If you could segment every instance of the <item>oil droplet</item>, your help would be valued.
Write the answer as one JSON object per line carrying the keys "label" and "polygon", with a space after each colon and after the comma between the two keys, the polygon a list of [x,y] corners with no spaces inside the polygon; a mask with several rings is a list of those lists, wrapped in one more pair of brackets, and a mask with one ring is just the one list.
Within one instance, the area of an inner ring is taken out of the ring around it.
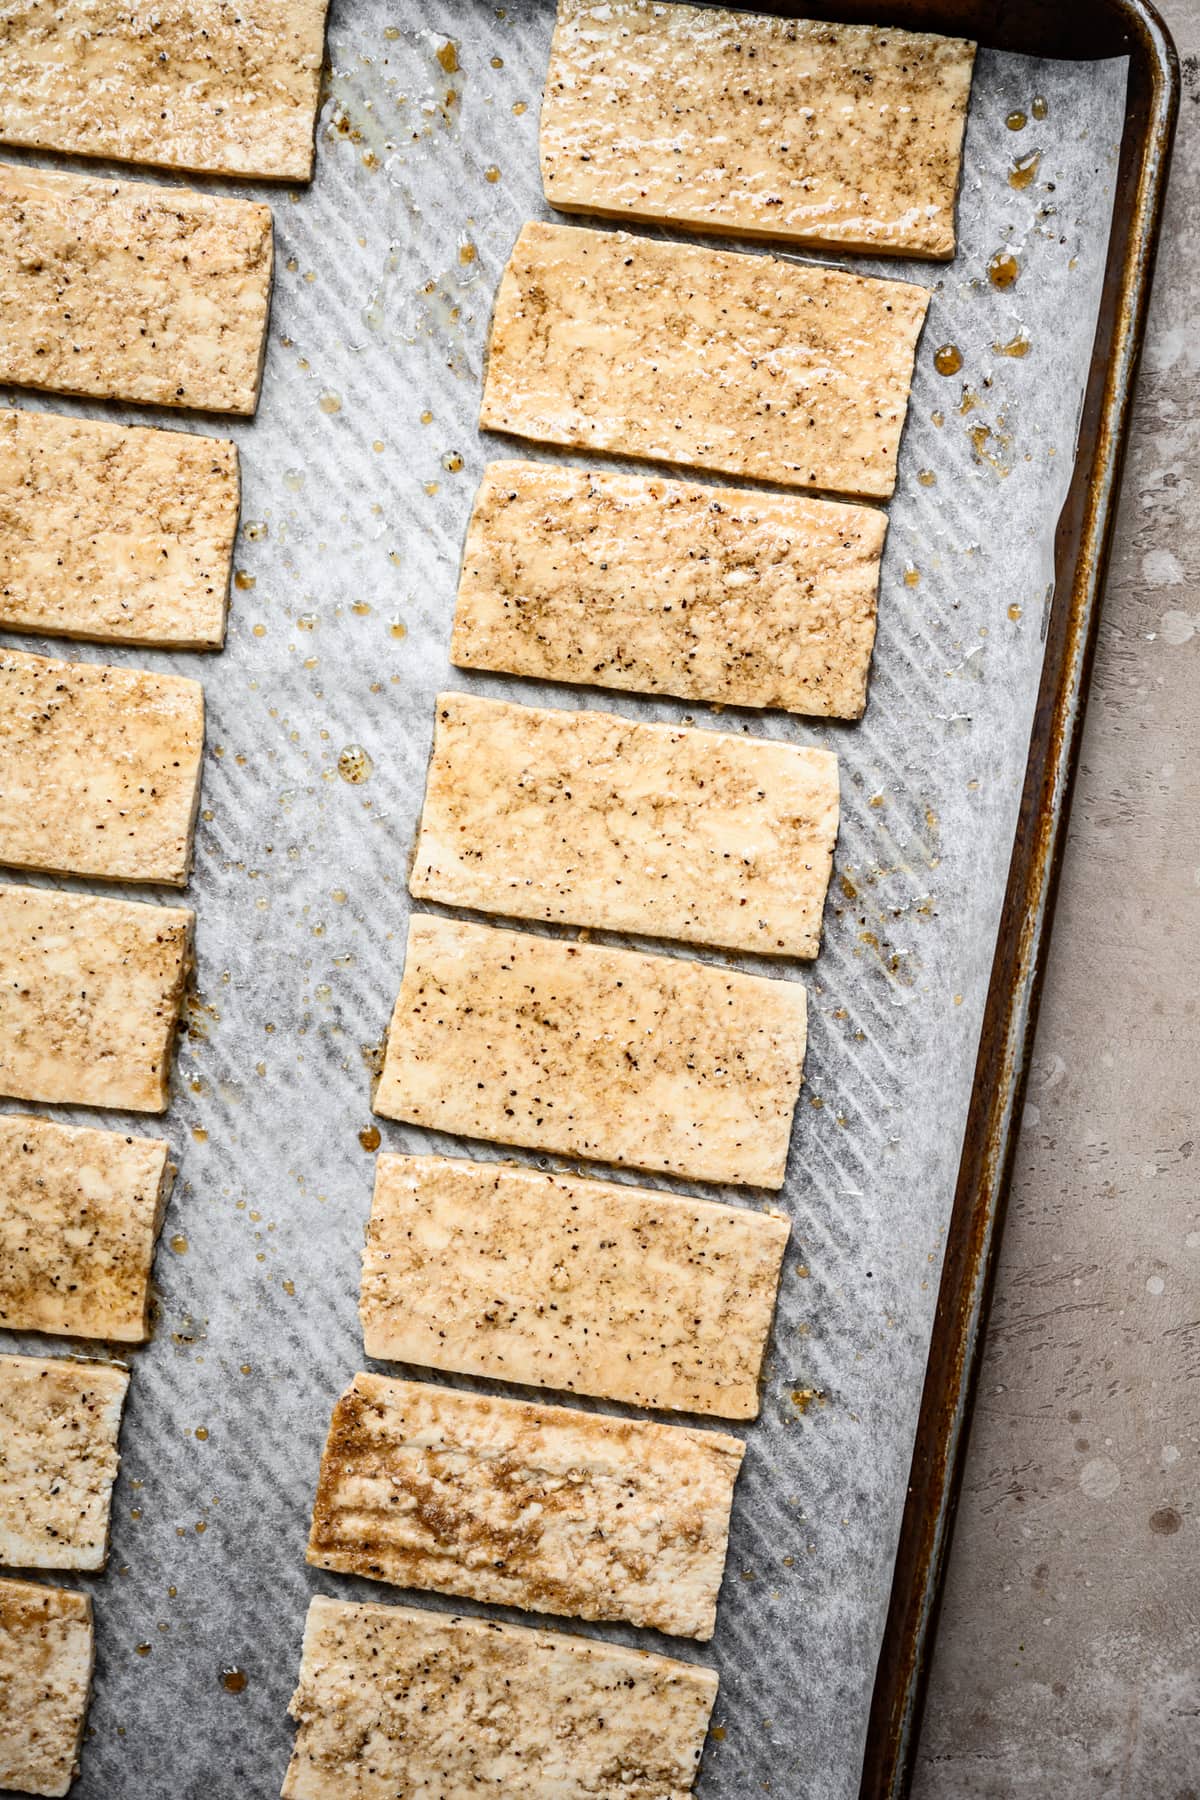
{"label": "oil droplet", "polygon": [[241,591],[251,591],[256,585],[256,577],[240,570],[235,573],[234,582],[237,589]]}
{"label": "oil droplet", "polygon": [[135,1646],[135,1653],[140,1657],[147,1657],[151,1652],[152,1647],[150,1643],[146,1642]]}
{"label": "oil droplet", "polygon": [[420,416],[420,421],[422,425],[428,425],[432,423],[434,415],[431,410],[425,409]]}
{"label": "oil droplet", "polygon": [[944,424],[944,411],[937,409],[931,413],[931,419],[936,428],[942,428]]}
{"label": "oil droplet", "polygon": [[495,165],[490,165],[485,171],[485,179],[491,184],[495,184],[499,182],[501,178],[501,170]]}
{"label": "oil droplet", "polygon": [[1035,179],[1040,165],[1040,152],[1035,150],[1013,160],[1008,173],[1008,182],[1011,187],[1018,190],[1027,189]]}
{"label": "oil droplet", "polygon": [[1007,610],[1007,615],[1010,620],[1014,622],[1019,621],[1022,616],[1022,608],[1019,603],[1011,603]]}
{"label": "oil droplet", "polygon": [[373,762],[364,748],[356,743],[343,748],[338,759],[338,775],[349,784],[357,785],[366,781],[373,771]]}
{"label": "oil droplet", "polygon": [[174,1234],[169,1241],[171,1250],[180,1256],[187,1253],[189,1246],[188,1240],[186,1236],[182,1234]]}
{"label": "oil droplet", "polygon": [[369,615],[372,609],[370,603],[362,600],[352,603],[351,610],[355,615],[360,617]]}
{"label": "oil droplet", "polygon": [[993,344],[994,351],[998,354],[1013,358],[1023,358],[1028,354],[1030,347],[1030,340],[1023,327],[1018,329],[1013,337],[1005,343],[997,342]]}
{"label": "oil droplet", "polygon": [[252,635],[260,639],[266,636],[266,625],[260,622],[255,624],[252,629]]}
{"label": "oil droplet", "polygon": [[937,478],[936,473],[930,469],[923,469],[918,472],[918,483],[924,487],[931,487],[936,484]]}
{"label": "oil droplet", "polygon": [[442,458],[442,465],[449,473],[456,473],[462,470],[464,463],[461,454],[455,451],[445,452]]}
{"label": "oil droplet", "polygon": [[1038,95],[1032,100],[1031,111],[1034,118],[1040,120],[1045,119],[1048,115],[1048,104],[1044,96]]}
{"label": "oil droplet", "polygon": [[288,272],[294,273],[298,271],[298,262],[295,256],[290,256],[287,260],[285,265]]}
{"label": "oil droplet", "polygon": [[424,484],[424,491],[429,497],[433,497],[438,493],[440,484],[436,481],[431,481]]}
{"label": "oil droplet", "polygon": [[250,521],[243,528],[244,535],[251,541],[258,541],[269,535],[269,527],[266,521]]}
{"label": "oil droplet", "polygon": [[245,1376],[252,1374],[252,1365],[245,1363],[240,1366],[240,1372]]}
{"label": "oil droplet", "polygon": [[448,74],[458,73],[460,67],[457,51],[457,47],[453,40],[447,40],[436,51],[437,60],[444,72]]}
{"label": "oil droplet", "polygon": [[375,453],[379,454],[383,453],[385,449],[385,443],[381,440],[374,440],[372,444],[372,448]]}
{"label": "oil droplet", "polygon": [[523,101],[518,101],[513,104],[512,111],[514,115],[519,116],[523,115],[527,110],[527,103]]}
{"label": "oil droplet", "polygon": [[177,1587],[173,1585],[168,1587],[167,1594],[168,1592],[168,1597],[173,1598],[177,1597]]}
{"label": "oil droplet", "polygon": [[295,1293],[295,1284],[291,1279],[282,1281],[282,1290],[290,1297],[294,1297]]}
{"label": "oil droplet", "polygon": [[903,576],[906,587],[914,588],[919,585],[921,578],[920,569],[911,561],[907,561],[904,566]]}
{"label": "oil droplet", "polygon": [[319,396],[319,407],[325,413],[331,415],[339,413],[342,408],[342,399],[337,393],[331,390],[326,390]]}
{"label": "oil droplet", "polygon": [[1012,286],[1016,281],[1020,273],[1020,265],[1015,255],[1010,251],[1005,250],[996,252],[988,262],[987,269],[989,280],[996,289],[1004,290]]}
{"label": "oil droplet", "polygon": [[318,616],[312,613],[306,613],[299,616],[296,621],[298,629],[304,631],[314,631],[318,626],[319,621]]}
{"label": "oil droplet", "polygon": [[369,1153],[379,1149],[381,1142],[381,1134],[378,1128],[372,1125],[359,1131],[358,1136],[361,1147]]}
{"label": "oil droplet", "polygon": [[504,67],[503,57],[494,54],[490,60],[490,66],[494,69],[498,70]]}
{"label": "oil droplet", "polygon": [[228,1666],[221,1671],[221,1684],[226,1691],[235,1694],[243,1692],[247,1685],[248,1678],[246,1672],[238,1666]]}
{"label": "oil droplet", "polygon": [[200,1426],[195,1429],[195,1434],[196,1439],[202,1442],[207,1441],[210,1433],[206,1427]]}
{"label": "oil droplet", "polygon": [[208,1134],[207,1129],[200,1126],[193,1126],[192,1131],[193,1140],[198,1143],[202,1143],[208,1141]]}
{"label": "oil droplet", "polygon": [[962,369],[962,354],[955,344],[944,344],[937,349],[934,356],[934,366],[938,373],[944,376],[952,376]]}
{"label": "oil droplet", "polygon": [[403,620],[397,618],[389,621],[389,634],[393,639],[402,640],[406,638],[408,631],[407,626]]}
{"label": "oil droplet", "polygon": [[1027,116],[1023,111],[1014,110],[1007,115],[1006,124],[1011,131],[1023,130],[1027,123]]}
{"label": "oil droplet", "polygon": [[717,1742],[724,1742],[727,1734],[724,1726],[716,1725],[711,1727],[709,1735]]}
{"label": "oil droplet", "polygon": [[477,259],[477,248],[472,242],[464,242],[459,249],[459,263],[465,266],[473,264]]}
{"label": "oil droplet", "polygon": [[202,1520],[196,1522],[194,1527],[195,1531],[198,1535],[202,1535],[206,1532],[207,1526],[207,1522]]}

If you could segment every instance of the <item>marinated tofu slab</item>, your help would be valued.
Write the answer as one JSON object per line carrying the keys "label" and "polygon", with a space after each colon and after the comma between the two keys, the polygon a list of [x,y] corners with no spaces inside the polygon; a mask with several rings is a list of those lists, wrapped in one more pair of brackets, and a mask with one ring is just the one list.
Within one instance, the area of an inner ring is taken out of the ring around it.
{"label": "marinated tofu slab", "polygon": [[0,1114],[0,1327],[128,1343],[143,1342],[149,1335],[150,1278],[154,1249],[171,1182],[166,1141],[70,1127],[22,1115]]}
{"label": "marinated tofu slab", "polygon": [[201,683],[183,677],[44,658],[0,649],[0,862],[8,866],[129,881],[186,885],[191,867],[193,832],[200,795],[205,700]]}
{"label": "marinated tofu slab", "polygon": [[406,965],[373,1108],[383,1116],[446,1131],[703,1180],[779,1189],[783,1182],[792,1117],[801,1082],[806,1038],[806,991],[796,982],[765,979],[690,960],[654,956],[419,915],[410,920]]}
{"label": "marinated tofu slab", "polygon": [[552,463],[509,461],[489,464],[471,516],[460,579],[451,650],[455,665],[629,691],[843,718],[859,718],[865,708],[886,518],[881,510],[801,497],[706,486],[658,477],[584,471]]}
{"label": "marinated tofu slab", "polygon": [[0,1355],[0,1563],[9,1567],[99,1571],[107,1559],[111,1495],[119,1464],[117,1443],[129,1374],[114,1365]]}
{"label": "marinated tofu slab", "polygon": [[398,1794],[453,1800],[484,1792],[532,1800],[592,1800],[617,1793],[631,1800],[684,1800],[693,1787],[717,1690],[717,1677],[702,1667],[585,1638],[394,1606],[347,1603],[319,1596],[309,1603],[298,1684],[289,1711],[300,1727],[282,1791],[283,1800],[394,1800]]}
{"label": "marinated tofu slab", "polygon": [[541,116],[541,164],[546,198],[566,210],[855,251],[949,259],[955,248],[954,212],[975,45],[964,40],[873,26],[822,23],[650,0],[561,0]]}
{"label": "marinated tofu slab", "polygon": [[0,887],[0,1095],[26,1100],[162,1113],[167,1107],[171,1052],[191,961],[192,911],[5,884]]}
{"label": "marinated tofu slab", "polygon": [[609,713],[536,709],[449,692],[438,697],[434,743],[410,882],[413,896],[519,918],[575,924],[801,958],[816,957],[838,826],[838,759],[830,752],[709,731],[635,722]]}
{"label": "marinated tofu slab", "polygon": [[88,1594],[0,1577],[0,1788],[40,1796],[66,1796],[76,1773],[90,1691],[94,1657],[92,1602]]}
{"label": "marinated tofu slab", "polygon": [[91,640],[182,648],[217,648],[223,643],[231,565],[239,508],[239,466],[234,443],[183,432],[122,426],[42,412],[0,411],[0,628]]}
{"label": "marinated tofu slab", "polygon": [[336,1404],[321,1466],[307,1557],[315,1566],[410,1587],[591,1620],[620,1620],[706,1641],[712,1635],[726,1550],[733,1490],[745,1447],[738,1439],[718,1433],[573,1411],[359,1374]]}
{"label": "marinated tofu slab", "polygon": [[480,426],[537,442],[658,460],[791,486],[885,499],[892,494],[916,348],[929,297],[921,286],[849,275],[833,268],[534,221],[524,225],[502,279],[495,304]]}
{"label": "marinated tofu slab", "polygon": [[750,1420],[759,1410],[758,1381],[790,1226],[782,1217],[665,1193],[490,1163],[384,1154],[377,1159],[374,1196],[363,1261],[361,1311],[366,1353],[379,1358],[659,1408]]}
{"label": "marinated tofu slab", "polygon": [[0,164],[0,284],[9,300],[0,314],[0,382],[106,399],[250,415],[256,409],[266,337],[272,270],[272,227],[269,207],[247,201],[136,182],[119,182]]}
{"label": "marinated tofu slab", "polygon": [[47,150],[233,176],[306,181],[311,174],[327,0],[250,0],[235,6],[227,0],[161,0],[149,11],[114,0],[16,0],[0,21],[0,141]]}

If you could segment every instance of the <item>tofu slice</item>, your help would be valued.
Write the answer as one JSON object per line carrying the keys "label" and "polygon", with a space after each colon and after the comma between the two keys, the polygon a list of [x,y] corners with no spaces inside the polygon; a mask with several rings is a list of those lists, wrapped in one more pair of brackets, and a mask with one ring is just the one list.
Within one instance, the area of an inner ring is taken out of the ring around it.
{"label": "tofu slice", "polygon": [[0,648],[0,863],[14,867],[119,880],[186,886],[190,870],[194,827],[199,802],[204,731],[204,695],[201,683],[183,677],[51,659]]}
{"label": "tofu slice", "polygon": [[459,667],[498,670],[536,678],[745,706],[778,707],[802,714],[858,719],[865,709],[886,518],[882,510],[802,497],[714,487],[651,476],[588,472],[556,463],[506,461],[488,465],[472,512],[459,586],[450,657]]}
{"label": "tofu slice", "polygon": [[108,1364],[0,1355],[0,1563],[9,1567],[95,1571],[103,1568],[107,1558],[111,1495],[119,1464],[117,1443],[129,1376],[127,1370]]}
{"label": "tofu slice", "polygon": [[72,1127],[21,1115],[0,1114],[0,1328],[130,1343],[143,1342],[149,1335],[150,1277],[155,1245],[170,1188],[169,1146],[165,1141]]}
{"label": "tofu slice", "polygon": [[192,911],[7,884],[0,888],[0,1094],[22,1100],[161,1112],[167,1107],[172,1046],[191,964]]}
{"label": "tofu slice", "polygon": [[131,427],[42,412],[0,410],[0,629],[93,640],[181,648],[219,648],[224,639],[228,592],[239,507],[239,460],[234,443],[179,431]]}
{"label": "tofu slice", "polygon": [[878,26],[835,24],[650,0],[560,0],[541,118],[541,163],[546,199],[559,209],[851,251],[947,258],[955,253],[954,210],[975,47],[970,41]]}
{"label": "tofu slice", "polygon": [[538,442],[657,460],[798,487],[884,500],[892,494],[917,342],[930,296],[924,287],[861,277],[823,266],[535,221],[524,226],[502,278],[493,319],[480,426]]}
{"label": "tofu slice", "polygon": [[801,1083],[806,1038],[806,997],[802,985],[744,974],[699,962],[558,940],[418,914],[410,920],[407,959],[374,1103],[377,1114],[439,1130],[693,1178],[778,1189],[783,1184],[793,1111]]}
{"label": "tofu slice", "polygon": [[190,5],[168,0],[147,16],[116,0],[74,0],[69,12],[53,0],[21,0],[7,12],[0,38],[0,141],[46,150],[232,176],[305,181],[311,176],[327,0],[240,0],[237,8],[212,0]]}
{"label": "tofu slice", "polygon": [[722,732],[634,722],[608,713],[535,709],[463,694],[438,696],[434,745],[410,882],[413,896],[523,919],[569,923],[778,955],[816,957],[839,817],[838,763],[833,753]]}
{"label": "tofu slice", "polygon": [[0,316],[0,383],[138,403],[251,415],[256,409],[266,338],[272,271],[272,228],[270,208],[253,202],[134,182],[104,180],[22,166],[0,165],[0,284],[10,297]]}
{"label": "tofu slice", "polygon": [[0,1577],[0,1788],[38,1796],[66,1796],[77,1772],[94,1662],[93,1606],[89,1594]]}
{"label": "tofu slice", "polygon": [[657,1408],[752,1420],[759,1412],[758,1382],[790,1226],[783,1217],[671,1194],[492,1163],[384,1154],[377,1159],[374,1198],[364,1253],[360,1312],[367,1355],[444,1371],[494,1378]]}
{"label": "tofu slice", "polygon": [[299,1727],[282,1800],[321,1800],[353,1795],[356,1800],[393,1800],[399,1794],[458,1800],[483,1791],[530,1800],[589,1800],[618,1792],[629,1800],[682,1800],[692,1791],[717,1690],[717,1676],[705,1668],[595,1640],[396,1606],[353,1604],[319,1596],[309,1602],[298,1685],[289,1710]]}
{"label": "tofu slice", "polygon": [[314,1566],[409,1587],[592,1620],[618,1620],[704,1640],[711,1638],[726,1552],[734,1484],[745,1449],[739,1439],[714,1432],[615,1418],[359,1374],[336,1404],[321,1465],[307,1555]]}

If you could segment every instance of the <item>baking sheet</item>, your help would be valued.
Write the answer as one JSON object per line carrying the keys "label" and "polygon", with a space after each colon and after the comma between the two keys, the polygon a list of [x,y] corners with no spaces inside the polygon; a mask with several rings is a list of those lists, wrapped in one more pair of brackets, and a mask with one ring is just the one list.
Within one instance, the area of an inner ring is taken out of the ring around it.
{"label": "baking sheet", "polygon": [[[794,1220],[761,1420],[750,1430],[716,1639],[707,1651],[619,1629],[597,1633],[713,1663],[723,1680],[698,1791],[708,1797],[774,1793],[833,1800],[854,1794],[965,1113],[1039,671],[1055,518],[1065,490],[1102,275],[1123,108],[1124,64],[1073,66],[981,53],[968,128],[958,257],[952,266],[854,263],[934,286],[892,511],[870,709],[860,727],[842,727],[453,673],[446,662],[457,558],[483,460],[514,448],[474,430],[490,299],[521,221],[542,215],[535,128],[552,22],[549,5],[499,11],[470,0],[406,9],[334,3],[316,183],[300,196],[254,188],[275,207],[278,270],[264,396],[256,421],[228,429],[243,451],[243,519],[229,645],[219,658],[114,651],[109,659],[203,676],[210,718],[196,878],[199,974],[167,1125],[181,1170],[156,1267],[160,1313],[154,1345],[135,1356],[109,1573],[95,1584],[99,1667],[78,1795],[231,1796],[276,1794],[292,1740],[285,1714],[311,1591],[388,1599],[388,1589],[308,1572],[302,1557],[316,1468],[333,1398],[363,1360],[356,1314],[359,1251],[371,1190],[369,1082],[402,967],[408,861],[439,686],[585,706],[836,747],[843,760],[843,823],[822,959],[801,977],[810,988],[810,1052],[783,1204]],[[465,1144],[378,1122],[384,1148],[465,1151]],[[990,285],[988,259],[1011,248],[1022,270],[1009,290]],[[1027,189],[1008,185],[1010,162],[1037,148],[1042,160]],[[938,375],[933,350],[958,345],[962,372]],[[221,1683],[234,1665],[247,1673],[241,1692]],[[998,353],[1024,330],[1027,355]]]}

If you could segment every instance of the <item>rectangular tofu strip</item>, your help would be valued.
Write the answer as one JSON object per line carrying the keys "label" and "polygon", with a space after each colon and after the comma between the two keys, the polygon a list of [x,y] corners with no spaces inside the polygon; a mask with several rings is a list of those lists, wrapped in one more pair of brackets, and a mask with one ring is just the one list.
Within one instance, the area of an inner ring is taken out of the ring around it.
{"label": "rectangular tofu strip", "polygon": [[484,1792],[530,1800],[592,1800],[617,1792],[626,1800],[683,1800],[692,1791],[717,1690],[717,1675],[703,1667],[586,1638],[395,1606],[344,1602],[320,1596],[309,1602],[297,1690],[288,1709],[300,1728],[282,1791],[283,1800],[323,1800],[352,1795],[358,1800],[394,1800],[398,1794],[453,1800]]}
{"label": "rectangular tofu strip", "polygon": [[194,824],[199,803],[204,730],[204,693],[200,683],[184,677],[52,659],[0,648],[0,863],[16,867],[118,880],[186,885],[190,873]]}
{"label": "rectangular tofu strip", "polygon": [[0,141],[39,149],[239,177],[305,181],[311,176],[327,0],[243,0],[235,7],[222,0],[159,0],[150,13],[117,0],[73,0],[68,9],[55,0],[15,0],[0,23]]}
{"label": "rectangular tofu strip", "polygon": [[406,963],[374,1102],[376,1113],[429,1128],[714,1182],[781,1188],[784,1178],[792,1118],[801,1083],[806,1039],[806,996],[800,983],[753,976],[690,960],[662,957],[417,915],[410,920]]}
{"label": "rectangular tofu strip", "polygon": [[929,298],[926,289],[901,282],[865,278],[822,266],[534,221],[524,225],[502,279],[495,305],[480,426],[545,443],[680,464],[789,486],[825,489],[859,497],[886,498],[892,494],[916,348]]}
{"label": "rectangular tofu strip", "polygon": [[99,1571],[107,1560],[111,1496],[119,1464],[117,1445],[129,1374],[115,1365],[4,1355],[0,1357],[0,1563],[7,1567]]}
{"label": "rectangular tofu strip", "polygon": [[779,955],[816,957],[839,817],[838,760],[832,752],[718,732],[631,721],[608,713],[535,709],[463,694],[438,696],[434,745],[410,882],[413,896],[523,919],[568,923]]}
{"label": "rectangular tofu strip", "polygon": [[0,313],[0,382],[99,398],[249,415],[256,409],[265,346],[272,272],[271,209],[253,202],[136,182],[116,181],[0,164],[0,287],[9,298]]}
{"label": "rectangular tofu strip", "polygon": [[624,690],[842,718],[859,718],[865,707],[887,516],[876,508],[669,480],[659,476],[587,472],[555,463],[507,461],[488,465],[472,512],[459,585],[451,651],[455,665]]}
{"label": "rectangular tofu strip", "polygon": [[66,1796],[77,1772],[94,1662],[93,1606],[89,1594],[0,1577],[0,1788],[38,1796]]}
{"label": "rectangular tofu strip", "polygon": [[374,1357],[648,1406],[751,1420],[759,1411],[758,1381],[790,1226],[782,1217],[660,1192],[492,1163],[384,1154],[377,1159],[375,1189],[363,1261],[361,1313],[367,1355]]}
{"label": "rectangular tofu strip", "polygon": [[93,640],[187,648],[219,648],[224,639],[228,592],[239,508],[239,464],[234,443],[179,431],[132,427],[41,412],[0,411],[0,629]]}
{"label": "rectangular tofu strip", "polygon": [[949,259],[955,248],[954,211],[975,45],[969,41],[870,25],[831,24],[651,0],[561,0],[541,116],[541,164],[546,198],[558,209],[855,251]]}
{"label": "rectangular tofu strip", "polygon": [[69,1126],[20,1115],[0,1114],[0,1327],[136,1344],[149,1336],[150,1268],[171,1182],[167,1142]]}
{"label": "rectangular tofu strip", "polygon": [[336,1404],[321,1464],[307,1555],[312,1565],[408,1587],[591,1620],[618,1620],[705,1640],[711,1638],[726,1553],[733,1489],[745,1448],[739,1440],[716,1432],[615,1418],[359,1374]]}
{"label": "rectangular tofu strip", "polygon": [[0,1094],[23,1100],[162,1113],[168,1103],[171,1052],[191,964],[192,911],[7,884],[0,888]]}

